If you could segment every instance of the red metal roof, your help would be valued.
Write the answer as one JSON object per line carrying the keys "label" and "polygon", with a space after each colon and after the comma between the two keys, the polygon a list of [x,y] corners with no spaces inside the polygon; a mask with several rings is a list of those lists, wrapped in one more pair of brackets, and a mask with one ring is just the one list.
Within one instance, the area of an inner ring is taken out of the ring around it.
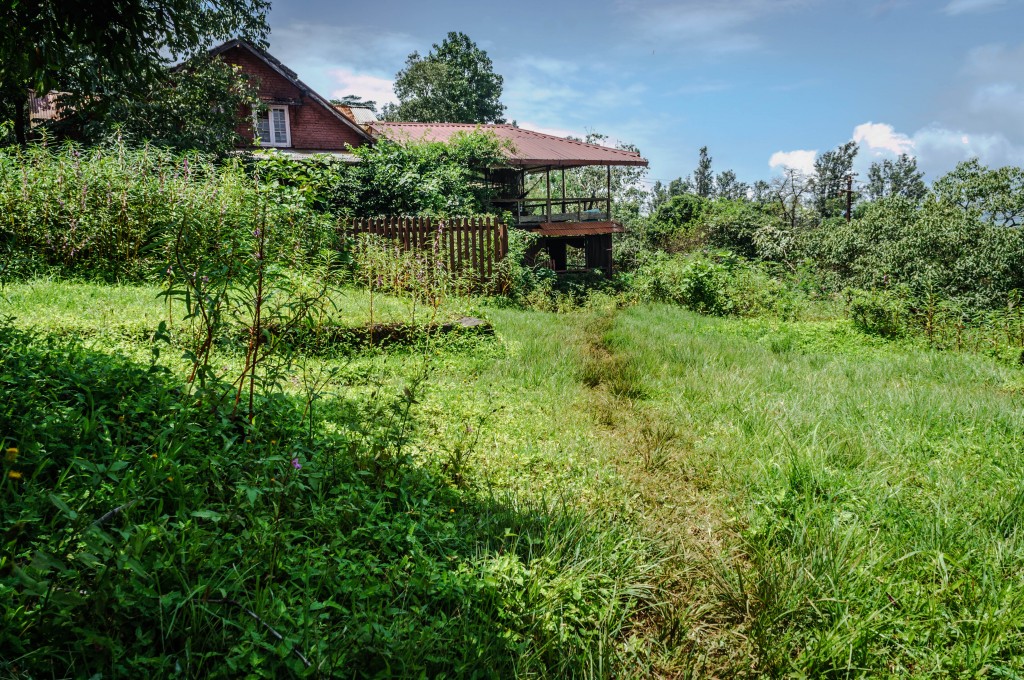
{"label": "red metal roof", "polygon": [[504,124],[418,123],[396,122],[380,122],[371,125],[375,132],[397,141],[413,141],[446,142],[457,133],[480,131],[494,133],[498,138],[512,143],[513,149],[508,154],[508,165],[527,168],[546,167],[576,167],[592,165],[647,166],[648,162],[637,153],[591,144],[528,130]]}

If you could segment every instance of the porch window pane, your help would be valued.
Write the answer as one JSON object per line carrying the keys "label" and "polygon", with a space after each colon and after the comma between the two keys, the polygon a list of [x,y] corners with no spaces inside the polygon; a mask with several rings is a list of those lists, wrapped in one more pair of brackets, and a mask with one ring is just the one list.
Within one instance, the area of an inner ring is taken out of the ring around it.
{"label": "porch window pane", "polygon": [[267,145],[272,143],[269,116],[269,111],[256,112],[256,133],[260,140],[261,144]]}
{"label": "porch window pane", "polygon": [[273,116],[274,138],[274,144],[283,145],[287,144],[287,136],[285,110],[282,108],[276,108],[271,111]]}

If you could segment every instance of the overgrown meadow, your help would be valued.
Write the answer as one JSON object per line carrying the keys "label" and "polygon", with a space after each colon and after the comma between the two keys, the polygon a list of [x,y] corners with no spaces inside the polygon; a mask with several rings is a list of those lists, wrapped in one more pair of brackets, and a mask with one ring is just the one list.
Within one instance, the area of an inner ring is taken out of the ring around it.
{"label": "overgrown meadow", "polygon": [[[556,277],[518,264],[526,241],[514,237],[496,287],[376,239],[346,240],[337,224],[347,216],[390,211],[450,215],[479,212],[486,197],[465,166],[499,149],[475,137],[453,147],[381,145],[354,168],[173,154],[152,148],[33,147],[0,153],[0,446],[4,449],[0,485],[0,670],[8,676],[363,677],[1015,677],[1024,665],[1020,530],[1024,327],[1017,282],[1018,232],[995,230],[990,207],[957,207],[941,193],[972,181],[971,167],[918,203],[877,203],[825,231],[756,201],[679,199],[635,219],[620,245],[618,276]],[[946,224],[941,249],[915,231],[918,224]],[[465,328],[453,322],[466,315],[488,323]]]}

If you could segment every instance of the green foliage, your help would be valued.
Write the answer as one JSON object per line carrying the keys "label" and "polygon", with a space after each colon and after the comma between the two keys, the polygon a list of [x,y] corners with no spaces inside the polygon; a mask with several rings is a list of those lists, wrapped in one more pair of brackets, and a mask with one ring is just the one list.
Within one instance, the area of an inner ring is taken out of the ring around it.
{"label": "green foliage", "polygon": [[[531,326],[514,330],[535,354],[530,361],[496,343],[465,354],[426,345],[403,356],[344,358],[319,398],[315,420],[308,415],[305,371],[293,370],[290,381],[258,390],[256,418],[241,417],[209,396],[233,389],[216,381],[197,397],[160,364],[136,364],[121,356],[146,347],[145,341],[114,347],[34,334],[0,323],[0,389],[13,397],[0,405],[0,622],[0,675],[180,674],[186,677],[263,677],[340,675],[461,676],[482,670],[502,676],[585,676],[622,669],[636,647],[630,640],[635,618],[652,602],[653,552],[628,524],[575,498],[572,507],[492,484],[513,468],[498,457],[531,454],[539,488],[578,475],[560,453],[542,461],[533,447],[548,418],[491,423],[477,413],[492,389],[517,390],[521,371],[532,366],[555,377],[563,359],[559,343],[530,344],[541,328],[559,328],[530,318]],[[217,361],[244,365],[237,340]],[[511,436],[525,444],[476,448]],[[575,380],[558,377],[560,388],[574,389]]]}
{"label": "green foliage", "polygon": [[266,22],[267,0],[117,0],[47,0],[11,5],[0,32],[0,100],[16,110],[0,111],[0,119],[15,119],[20,142],[24,140],[28,122],[23,103],[29,88],[42,94],[54,89],[69,92],[68,102],[76,107],[102,108],[114,93],[141,95],[164,76],[163,71],[175,58],[196,56],[214,42],[242,36],[262,44],[269,30]]}
{"label": "green foliage", "polygon": [[721,199],[711,204],[703,217],[703,230],[709,243],[717,247],[729,249],[746,257],[758,257],[768,260],[786,260],[792,247],[792,235],[775,213],[772,206],[763,206],[747,200],[727,200]]}
{"label": "green foliage", "polygon": [[385,106],[383,114],[384,119],[398,121],[474,123],[503,123],[505,107],[500,100],[504,78],[494,72],[490,58],[465,34],[451,31],[440,45],[434,44],[431,51],[424,57],[415,52],[409,55],[404,69],[396,75],[394,88],[399,104]]}
{"label": "green foliage", "polygon": [[785,285],[768,274],[762,266],[728,252],[722,252],[713,255],[673,256],[658,253],[629,276],[630,295],[636,300],[647,302],[667,302],[679,305],[700,313],[719,316],[772,314],[787,317],[794,307],[794,298]]}
{"label": "green foliage", "polygon": [[712,159],[708,153],[708,148],[705,146],[699,150],[699,157],[698,164],[693,173],[693,183],[694,193],[699,197],[707,199],[713,197],[715,188],[712,167]]}
{"label": "green foliage", "polygon": [[858,142],[850,141],[822,154],[815,159],[813,185],[813,206],[818,215],[823,219],[840,215],[844,212],[847,183],[847,177],[852,173],[853,163],[859,150]]}
{"label": "green foliage", "polygon": [[143,93],[121,93],[108,97],[98,119],[89,120],[87,115],[60,121],[58,126],[83,125],[86,139],[98,139],[116,134],[126,139],[181,151],[196,150],[208,153],[225,154],[235,149],[241,139],[237,132],[238,125],[251,121],[251,110],[260,104],[255,87],[236,66],[215,58],[211,59],[204,55],[195,58],[171,72]]}
{"label": "green foliage", "polygon": [[674,247],[674,243],[683,243],[699,238],[699,227],[703,216],[710,208],[710,201],[689,192],[673,196],[659,206],[651,217],[647,230],[648,239],[653,246],[664,248]]}
{"label": "green foliage", "polygon": [[866,206],[862,217],[847,224],[840,219],[808,235],[804,242],[808,255],[839,285],[872,289],[901,284],[909,286],[916,296],[931,290],[975,308],[1002,307],[1010,290],[1024,288],[1024,231],[991,225],[979,215],[943,199],[930,198],[919,208],[915,202],[901,198],[884,199]]}
{"label": "green foliage", "polygon": [[716,175],[714,193],[717,198],[728,200],[735,200],[746,199],[748,191],[751,188],[746,183],[738,181],[737,177],[734,171],[730,170],[726,170]]}
{"label": "green foliage", "polygon": [[872,163],[868,172],[868,185],[866,191],[867,198],[872,201],[894,197],[901,197],[912,200],[919,201],[923,199],[927,193],[927,188],[923,180],[924,173],[918,170],[916,158],[902,153],[895,161],[886,159]]}
{"label": "green foliage", "polygon": [[959,207],[971,218],[1002,227],[1024,227],[1024,168],[1008,166],[997,169],[990,169],[981,165],[977,158],[959,164],[954,170],[935,182],[934,193],[938,202],[947,202]]}
{"label": "green foliage", "polygon": [[898,338],[907,335],[910,326],[909,293],[904,287],[892,290],[866,291],[855,291],[851,293],[850,306],[850,315],[854,326],[863,332],[889,338]]}
{"label": "green foliage", "polygon": [[360,215],[469,215],[484,213],[489,191],[476,181],[482,168],[489,167],[502,159],[503,144],[492,134],[476,132],[456,135],[449,143],[399,143],[381,138],[372,146],[362,146],[354,152],[363,161],[350,170],[357,193],[352,198],[352,213]]}
{"label": "green foliage", "polygon": [[76,275],[135,280],[165,276],[168,236],[187,233],[189,253],[180,253],[182,262],[190,265],[203,254],[233,240],[233,234],[250,234],[258,227],[259,206],[269,199],[271,226],[282,236],[272,257],[296,267],[333,243],[333,226],[329,220],[307,209],[303,198],[296,190],[271,184],[264,190],[235,163],[217,164],[211,158],[197,154],[178,155],[148,145],[134,150],[119,142],[110,146],[86,148],[70,144],[53,148],[37,145],[22,149],[10,148],[0,152],[0,246],[33,261]]}

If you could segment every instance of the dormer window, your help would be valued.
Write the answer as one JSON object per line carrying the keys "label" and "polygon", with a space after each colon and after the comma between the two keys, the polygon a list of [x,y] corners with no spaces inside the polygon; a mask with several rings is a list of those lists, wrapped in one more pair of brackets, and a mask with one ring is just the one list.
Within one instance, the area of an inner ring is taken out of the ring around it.
{"label": "dormer window", "polygon": [[268,106],[263,110],[256,110],[255,115],[255,131],[259,139],[259,145],[266,147],[287,147],[291,146],[290,137],[290,124],[287,106]]}

